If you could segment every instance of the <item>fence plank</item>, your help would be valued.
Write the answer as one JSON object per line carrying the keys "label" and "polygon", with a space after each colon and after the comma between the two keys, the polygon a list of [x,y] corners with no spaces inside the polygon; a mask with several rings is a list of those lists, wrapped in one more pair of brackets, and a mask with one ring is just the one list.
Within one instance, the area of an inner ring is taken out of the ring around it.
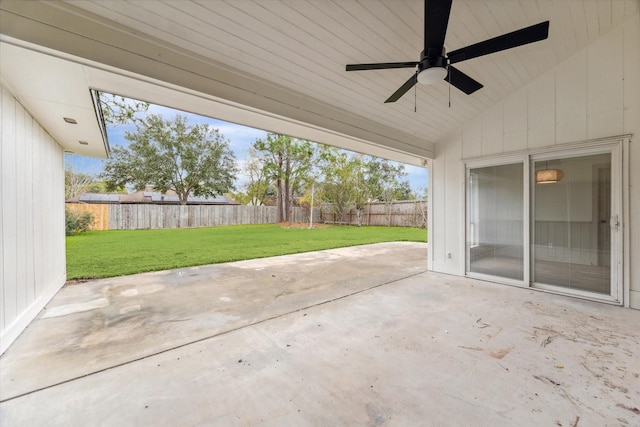
{"label": "fence plank", "polygon": [[[381,226],[397,226],[426,227],[427,223],[427,200],[409,200],[411,201],[377,202],[369,203],[362,211],[361,223],[364,225]],[[357,225],[357,213],[354,208],[342,217],[338,217],[331,209],[331,205],[326,205],[322,207],[321,216],[323,222],[328,223]]]}
{"label": "fence plank", "polygon": [[93,216],[93,221],[90,227],[93,230],[104,230],[108,229],[109,219],[109,212],[108,205],[104,204],[95,204],[73,203],[67,203],[66,207],[75,212],[80,213],[90,212]]}

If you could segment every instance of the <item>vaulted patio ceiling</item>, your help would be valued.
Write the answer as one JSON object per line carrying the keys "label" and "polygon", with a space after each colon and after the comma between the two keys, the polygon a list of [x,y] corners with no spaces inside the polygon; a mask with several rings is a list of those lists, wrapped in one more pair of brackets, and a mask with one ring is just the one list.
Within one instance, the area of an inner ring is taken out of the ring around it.
{"label": "vaulted patio ceiling", "polygon": [[423,0],[337,1],[291,1],[259,0],[251,1],[107,1],[39,2],[4,1],[0,4],[1,30],[4,35],[81,58],[92,87],[273,131],[277,131],[417,164],[433,156],[435,145],[460,126],[637,13],[638,0],[485,0],[454,0],[445,45],[449,51],[547,20],[551,21],[548,40],[456,64],[458,68],[485,85],[470,97],[444,83],[417,87],[392,105],[383,103],[412,73],[411,69],[345,72],[346,63],[416,61],[422,48]]}

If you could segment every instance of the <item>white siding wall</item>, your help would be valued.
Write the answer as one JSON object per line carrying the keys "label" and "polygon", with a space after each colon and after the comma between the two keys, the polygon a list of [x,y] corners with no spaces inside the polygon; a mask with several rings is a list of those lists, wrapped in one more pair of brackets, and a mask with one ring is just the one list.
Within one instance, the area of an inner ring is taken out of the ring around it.
{"label": "white siding wall", "polygon": [[462,159],[518,151],[625,134],[633,134],[629,152],[625,154],[630,163],[629,197],[630,218],[625,219],[630,231],[630,247],[626,247],[630,260],[630,305],[640,309],[640,193],[638,186],[640,179],[640,119],[640,14],[636,14],[623,25],[604,35],[585,49],[572,56],[460,129],[436,147],[436,157],[433,162],[433,232],[430,236],[433,270],[455,274],[464,274],[464,249],[461,245],[464,231],[464,195]]}
{"label": "white siding wall", "polygon": [[0,354],[6,349],[64,283],[66,278],[64,221],[64,169],[63,150],[28,113],[7,89],[0,85],[0,239]]}
{"label": "white siding wall", "polygon": [[[460,134],[455,135],[437,146],[436,156],[431,165],[433,179],[430,190],[433,198],[431,217],[432,223],[429,237],[431,268],[435,271],[463,275],[465,271],[464,260],[464,252],[465,248],[460,246],[464,235],[464,227],[459,227],[465,216],[464,166],[461,160],[463,150],[481,147],[480,139],[476,139],[472,146],[466,147],[469,142],[463,144],[464,137],[461,130]],[[480,126],[480,121],[478,120],[470,126]]]}

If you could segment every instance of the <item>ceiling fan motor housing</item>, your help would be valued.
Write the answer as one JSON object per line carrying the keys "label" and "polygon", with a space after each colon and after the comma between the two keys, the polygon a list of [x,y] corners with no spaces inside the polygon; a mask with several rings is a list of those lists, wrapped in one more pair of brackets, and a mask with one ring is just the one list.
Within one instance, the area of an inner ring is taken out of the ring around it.
{"label": "ceiling fan motor housing", "polygon": [[432,84],[443,79],[447,76],[447,67],[448,63],[445,57],[444,47],[442,50],[438,49],[435,53],[433,49],[428,49],[426,56],[424,50],[421,54],[421,59],[418,64],[417,75],[417,81],[422,84]]}
{"label": "ceiling fan motor housing", "polygon": [[[418,65],[418,70],[421,71],[433,67],[446,68],[448,64],[447,60],[445,56],[445,50],[443,49],[436,54],[438,55],[432,55],[433,52],[427,52],[430,53],[426,56],[424,50],[421,54],[421,59]],[[434,49],[429,49],[432,51]]]}

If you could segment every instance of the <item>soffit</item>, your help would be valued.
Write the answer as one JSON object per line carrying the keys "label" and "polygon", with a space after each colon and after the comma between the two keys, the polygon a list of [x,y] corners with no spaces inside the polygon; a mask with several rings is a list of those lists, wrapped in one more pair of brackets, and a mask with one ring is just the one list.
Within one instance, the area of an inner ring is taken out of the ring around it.
{"label": "soffit", "polygon": [[[18,100],[40,124],[67,152],[92,157],[106,157],[108,153],[108,144],[101,121],[98,119],[93,97],[89,88],[87,68],[79,64],[6,43],[0,41],[0,73],[3,82]],[[75,124],[66,122],[65,118],[75,120]]]}

